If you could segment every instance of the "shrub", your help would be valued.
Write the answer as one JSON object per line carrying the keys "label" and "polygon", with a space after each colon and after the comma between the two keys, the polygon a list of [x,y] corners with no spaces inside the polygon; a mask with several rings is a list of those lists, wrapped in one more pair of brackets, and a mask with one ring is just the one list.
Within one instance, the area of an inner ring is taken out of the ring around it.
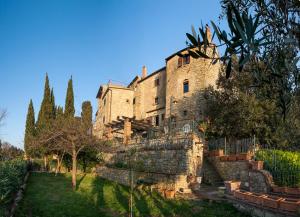
{"label": "shrub", "polygon": [[256,154],[256,159],[259,160],[263,160],[264,162],[264,168],[269,171],[272,175],[275,183],[276,184],[280,186],[300,187],[300,154],[299,152],[295,152],[278,150],[274,150],[262,149],[263,150],[259,150]]}
{"label": "shrub", "polygon": [[20,160],[9,160],[11,161],[6,161],[0,162],[0,203],[3,207],[4,206],[10,202],[11,202],[13,194],[18,190],[23,182],[25,176],[27,171],[27,165],[26,161]]}

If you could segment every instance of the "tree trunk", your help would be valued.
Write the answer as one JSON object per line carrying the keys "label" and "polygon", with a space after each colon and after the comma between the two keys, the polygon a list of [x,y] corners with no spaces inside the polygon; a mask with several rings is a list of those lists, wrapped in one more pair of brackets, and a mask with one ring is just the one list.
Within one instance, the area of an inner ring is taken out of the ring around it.
{"label": "tree trunk", "polygon": [[73,148],[72,153],[72,186],[73,190],[76,190],[76,180],[77,164],[77,154],[74,146]]}
{"label": "tree trunk", "polygon": [[59,155],[57,159],[57,164],[55,172],[55,176],[57,176],[59,168],[60,162],[60,160]]}
{"label": "tree trunk", "polygon": [[48,162],[48,158],[46,154],[44,157],[44,170],[47,171]]}
{"label": "tree trunk", "polygon": [[64,151],[60,159],[59,154],[57,160],[57,165],[55,175],[55,177],[58,173],[59,172],[61,171],[61,166],[63,159],[64,155]]}

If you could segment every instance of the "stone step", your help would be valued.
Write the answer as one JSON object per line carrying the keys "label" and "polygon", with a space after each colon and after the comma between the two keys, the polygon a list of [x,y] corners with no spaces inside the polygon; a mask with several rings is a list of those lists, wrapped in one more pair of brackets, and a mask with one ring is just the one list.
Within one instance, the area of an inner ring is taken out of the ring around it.
{"label": "stone step", "polygon": [[215,168],[214,167],[207,159],[208,158],[204,158],[203,165],[203,176],[202,181],[203,179],[203,183],[208,184],[215,186],[223,186],[224,184],[223,180],[222,179]]}

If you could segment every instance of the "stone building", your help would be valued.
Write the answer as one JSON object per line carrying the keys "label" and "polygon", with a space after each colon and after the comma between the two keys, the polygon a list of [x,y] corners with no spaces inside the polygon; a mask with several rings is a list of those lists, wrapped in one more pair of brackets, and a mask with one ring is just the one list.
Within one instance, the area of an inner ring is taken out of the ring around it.
{"label": "stone building", "polygon": [[204,89],[210,85],[214,86],[218,77],[220,65],[220,63],[212,64],[210,60],[202,58],[194,59],[188,53],[188,49],[186,48],[173,54],[166,58],[166,66],[148,75],[147,68],[143,65],[141,76],[136,76],[127,87],[110,83],[100,86],[97,96],[98,102],[98,110],[96,116],[96,121],[94,127],[94,134],[100,138],[104,135],[107,124],[111,123],[123,117],[135,118],[137,120],[148,120],[155,127],[162,127],[171,122],[174,123],[184,120],[194,120],[198,121],[203,119],[203,113],[204,103],[202,93]]}

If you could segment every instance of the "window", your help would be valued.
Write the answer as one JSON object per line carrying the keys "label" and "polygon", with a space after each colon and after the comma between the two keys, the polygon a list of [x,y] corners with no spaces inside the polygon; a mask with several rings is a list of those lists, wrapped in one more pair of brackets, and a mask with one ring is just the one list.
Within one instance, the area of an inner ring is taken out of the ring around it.
{"label": "window", "polygon": [[189,81],[187,80],[186,79],[183,83],[183,92],[185,93],[189,92]]}
{"label": "window", "polygon": [[155,125],[158,126],[159,126],[159,115],[156,115],[155,118]]}
{"label": "window", "polygon": [[179,69],[182,65],[182,61],[183,61],[182,57],[179,57],[178,60],[178,67]]}
{"label": "window", "polygon": [[159,78],[156,78],[154,82],[155,83],[155,87],[158,86],[159,86],[159,82],[160,82]]}
{"label": "window", "polygon": [[103,123],[105,123],[105,115],[103,118]]}
{"label": "window", "polygon": [[104,99],[104,103],[103,101],[104,107],[106,104],[106,99]]}
{"label": "window", "polygon": [[191,63],[190,62],[190,55],[184,55],[183,58],[183,65]]}
{"label": "window", "polygon": [[133,104],[137,103],[136,102],[136,98],[133,98]]}
{"label": "window", "polygon": [[183,65],[189,64],[190,62],[190,55],[185,55],[183,56],[178,58],[178,68],[179,68]]}
{"label": "window", "polygon": [[187,116],[188,113],[187,110],[184,110],[183,113],[184,116]]}
{"label": "window", "polygon": [[159,103],[159,98],[157,97],[155,97],[155,104],[158,105]]}

